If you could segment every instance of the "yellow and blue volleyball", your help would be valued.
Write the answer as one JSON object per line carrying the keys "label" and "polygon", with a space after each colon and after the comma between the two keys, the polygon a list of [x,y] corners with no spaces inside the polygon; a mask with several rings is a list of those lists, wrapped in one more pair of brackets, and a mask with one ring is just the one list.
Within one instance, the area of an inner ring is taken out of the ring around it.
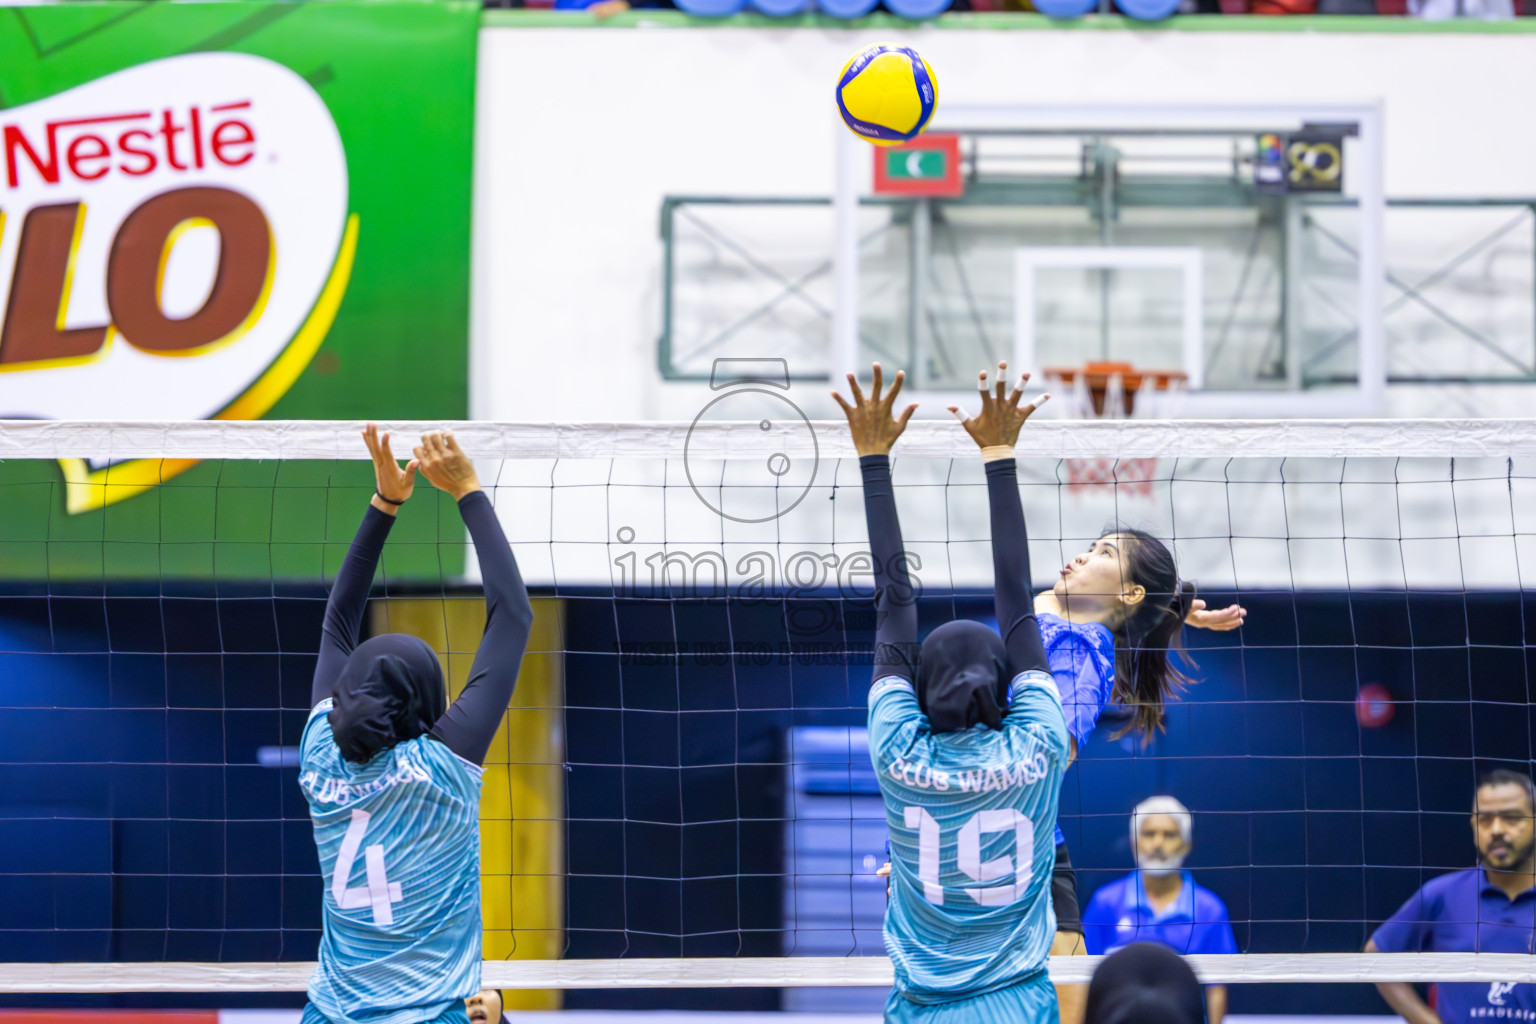
{"label": "yellow and blue volleyball", "polygon": [[889,43],[877,43],[860,50],[844,66],[837,81],[836,98],[841,118],[854,134],[876,145],[894,145],[913,139],[926,128],[934,113],[937,101],[937,80],[931,67],[911,48]]}

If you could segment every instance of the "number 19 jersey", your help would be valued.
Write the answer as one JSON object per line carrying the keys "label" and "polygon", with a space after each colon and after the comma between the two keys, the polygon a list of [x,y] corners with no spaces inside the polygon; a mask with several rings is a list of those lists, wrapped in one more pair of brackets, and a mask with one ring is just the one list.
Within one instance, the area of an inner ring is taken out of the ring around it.
{"label": "number 19 jersey", "polygon": [[300,785],[309,804],[323,883],[323,933],[316,972],[307,991],[313,1007],[335,1024],[419,1024],[450,1013],[464,1020],[463,999],[480,990],[481,934],[478,809],[482,768],[458,757],[444,744],[425,735],[380,752],[362,766],[344,760],[335,742],[328,718],[331,699],[314,707],[300,745]]}
{"label": "number 19 jersey", "polygon": [[885,945],[895,967],[896,991],[911,1003],[930,1004],[971,997],[1017,984],[1045,966],[1056,927],[1050,894],[1060,782],[1068,760],[1068,733],[1058,691],[1049,673],[1034,671],[1014,679],[1012,702],[999,730],[980,725],[958,732],[932,734],[908,679],[891,676],[876,681],[869,694],[870,751],[885,803],[891,839],[891,895],[884,927]]}

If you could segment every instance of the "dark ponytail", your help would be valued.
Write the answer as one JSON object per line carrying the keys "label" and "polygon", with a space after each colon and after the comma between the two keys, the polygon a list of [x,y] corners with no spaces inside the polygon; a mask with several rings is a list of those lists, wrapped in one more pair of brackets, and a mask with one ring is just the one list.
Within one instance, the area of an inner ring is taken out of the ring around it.
{"label": "dark ponytail", "polygon": [[1172,554],[1166,545],[1148,532],[1130,528],[1117,528],[1106,532],[1131,542],[1122,546],[1130,583],[1144,587],[1145,597],[1114,633],[1116,645],[1114,699],[1133,713],[1132,721],[1115,738],[1134,731],[1146,742],[1165,728],[1165,702],[1192,682],[1170,659],[1170,652],[1176,652],[1184,665],[1195,666],[1182,644],[1182,627],[1197,592],[1194,584],[1180,581]]}

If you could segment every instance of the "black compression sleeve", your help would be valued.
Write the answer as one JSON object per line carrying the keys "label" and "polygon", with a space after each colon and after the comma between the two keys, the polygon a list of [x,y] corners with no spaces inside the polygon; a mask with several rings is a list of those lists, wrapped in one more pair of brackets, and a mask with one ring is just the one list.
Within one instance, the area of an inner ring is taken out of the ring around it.
{"label": "black compression sleeve", "polygon": [[481,491],[474,491],[459,501],[459,510],[473,540],[483,580],[487,609],[487,622],[465,689],[432,728],[431,734],[464,759],[481,765],[508,707],[530,632],[533,614],[527,591],[489,498]]}
{"label": "black compression sleeve", "polygon": [[1027,533],[1019,491],[1015,459],[1009,458],[988,462],[985,467],[990,510],[995,592],[995,612],[1008,655],[1010,675],[1032,670],[1050,672],[1049,664],[1033,608]]}
{"label": "black compression sleeve", "polygon": [[888,455],[868,455],[860,458],[867,524],[876,584],[876,625],[874,663],[874,680],[893,675],[916,681],[918,624],[914,589],[909,576],[895,501]]}
{"label": "black compression sleeve", "polygon": [[361,622],[379,559],[395,518],[370,505],[355,537],[329,594],[322,630],[320,649],[312,685],[311,707],[332,696],[332,689],[343,665],[357,645]]}

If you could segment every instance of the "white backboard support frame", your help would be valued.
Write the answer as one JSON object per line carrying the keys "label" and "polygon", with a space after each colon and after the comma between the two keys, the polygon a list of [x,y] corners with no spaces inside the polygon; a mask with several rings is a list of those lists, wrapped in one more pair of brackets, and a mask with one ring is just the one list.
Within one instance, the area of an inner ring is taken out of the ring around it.
{"label": "white backboard support frame", "polygon": [[[1013,360],[1016,366],[1033,369],[1041,366],[1036,354],[1036,273],[1042,269],[1127,270],[1133,269],[1174,270],[1181,274],[1181,349],[1182,367],[1190,390],[1203,388],[1203,311],[1204,305],[1203,252],[1195,247],[1114,247],[1041,246],[1015,249],[1015,326]],[[1150,366],[1141,369],[1170,369]]]}
{"label": "white backboard support frame", "polygon": [[[1022,105],[941,105],[931,129],[941,131],[1007,131],[1114,132],[1161,130],[1287,131],[1318,123],[1354,131],[1347,185],[1359,209],[1357,386],[1302,391],[1208,391],[1198,386],[1192,373],[1190,389],[1179,397],[1177,415],[1198,418],[1375,417],[1383,412],[1386,378],[1385,344],[1381,314],[1385,282],[1384,253],[1383,109],[1379,100],[1347,103],[1134,105],[1093,103]],[[836,135],[834,169],[834,296],[831,362],[834,380],[859,365],[859,200],[869,187],[870,147],[834,118]],[[1025,360],[1022,368],[1037,371],[1041,368]],[[1201,367],[1204,358],[1189,363]]]}

